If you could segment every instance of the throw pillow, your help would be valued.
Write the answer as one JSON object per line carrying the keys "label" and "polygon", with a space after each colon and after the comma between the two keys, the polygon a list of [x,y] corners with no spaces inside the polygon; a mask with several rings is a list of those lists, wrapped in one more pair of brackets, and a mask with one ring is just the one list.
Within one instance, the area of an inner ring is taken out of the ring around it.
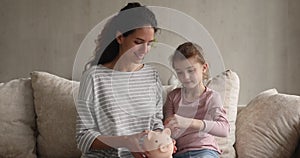
{"label": "throw pillow", "polygon": [[216,137],[216,141],[217,141],[222,153],[220,157],[223,158],[234,158],[235,156],[235,150],[233,146],[235,142],[235,131],[236,127],[235,124],[236,122],[237,108],[239,93],[239,79],[238,75],[234,72],[230,70],[226,70],[228,71],[223,72],[219,75],[215,77],[208,81],[207,86],[212,89],[220,93],[220,94],[223,99],[223,104],[225,111],[226,109],[227,116],[230,126],[230,132],[228,137]]}
{"label": "throw pillow", "polygon": [[36,158],[36,151],[35,144],[36,146],[35,132],[36,128],[35,123],[35,115],[34,111],[32,91],[30,79],[21,78],[23,79],[18,79],[12,80],[6,83],[0,83],[0,157],[19,157]]}
{"label": "throw pillow", "polygon": [[77,82],[73,82],[69,80],[44,72],[31,72],[32,85],[34,94],[34,99],[35,109],[37,117],[37,127],[38,131],[37,144],[37,152],[39,157],[50,157],[71,158],[80,157],[81,155],[80,151],[77,148],[75,136],[76,128],[76,117],[77,113],[73,97],[73,84],[77,88],[80,84]]}
{"label": "throw pillow", "polygon": [[236,145],[235,144],[238,157],[246,157],[250,158],[263,157],[270,157],[274,158],[291,157],[294,153],[300,137],[300,96],[297,96],[277,93],[276,89],[272,89],[259,94],[250,101],[246,107],[239,113],[237,118]]}

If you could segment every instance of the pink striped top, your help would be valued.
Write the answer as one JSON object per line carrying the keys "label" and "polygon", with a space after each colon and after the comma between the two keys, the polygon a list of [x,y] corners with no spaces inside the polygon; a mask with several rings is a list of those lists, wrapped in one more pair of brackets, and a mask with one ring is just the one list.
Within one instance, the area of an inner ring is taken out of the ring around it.
{"label": "pink striped top", "polygon": [[219,148],[214,136],[225,137],[229,134],[230,127],[228,121],[226,117],[226,112],[223,106],[221,98],[219,93],[213,90],[206,88],[200,97],[196,100],[192,102],[187,101],[182,97],[181,88],[177,88],[168,94],[167,99],[164,106],[164,117],[167,118],[174,114],[177,114],[184,117],[192,118],[202,120],[204,121],[205,126],[204,130],[201,131],[189,128],[182,130],[178,133],[177,132],[175,137],[173,134],[174,139],[176,139],[177,154],[183,153],[191,150],[210,149],[214,150],[220,153],[222,152]]}

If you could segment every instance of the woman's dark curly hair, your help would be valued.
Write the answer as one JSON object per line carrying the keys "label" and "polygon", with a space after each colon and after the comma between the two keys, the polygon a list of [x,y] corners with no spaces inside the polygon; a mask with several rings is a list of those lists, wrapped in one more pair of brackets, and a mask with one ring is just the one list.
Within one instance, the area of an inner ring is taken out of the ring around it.
{"label": "woman's dark curly hair", "polygon": [[133,3],[129,3],[124,7],[120,11],[117,15],[113,16],[106,24],[101,32],[98,36],[96,40],[96,46],[93,59],[88,63],[87,63],[86,67],[96,65],[108,63],[117,57],[119,52],[119,44],[116,39],[117,32],[122,33],[122,36],[126,37],[131,34],[137,29],[145,26],[149,26],[153,27],[155,34],[157,31],[157,22],[154,13],[149,9],[145,6],[143,6],[139,3],[135,2]]}

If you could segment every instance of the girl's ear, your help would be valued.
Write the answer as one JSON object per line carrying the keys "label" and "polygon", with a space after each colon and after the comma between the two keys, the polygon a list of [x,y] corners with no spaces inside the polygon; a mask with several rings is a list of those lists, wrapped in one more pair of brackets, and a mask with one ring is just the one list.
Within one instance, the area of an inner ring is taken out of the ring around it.
{"label": "girl's ear", "polygon": [[121,32],[117,31],[116,35],[116,39],[119,44],[122,44],[123,42],[123,38],[124,38]]}

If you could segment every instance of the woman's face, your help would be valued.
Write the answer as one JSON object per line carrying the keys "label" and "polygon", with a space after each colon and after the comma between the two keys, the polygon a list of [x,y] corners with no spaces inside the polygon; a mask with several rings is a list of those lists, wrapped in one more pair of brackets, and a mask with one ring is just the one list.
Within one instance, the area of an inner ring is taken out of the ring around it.
{"label": "woman's face", "polygon": [[203,74],[206,70],[207,68],[207,64],[205,64],[203,65],[196,61],[196,59],[192,58],[187,58],[189,59],[179,60],[175,60],[173,64],[179,80],[185,88],[194,88],[200,84],[202,84]]}
{"label": "woman's face", "polygon": [[150,49],[152,42],[154,42],[154,29],[151,27],[142,27],[144,28],[139,28],[134,31],[126,37],[125,37],[121,35],[117,38],[118,43],[120,44],[120,48],[119,52],[122,57],[120,57],[126,60],[126,61],[136,63],[136,64],[141,63],[145,56],[148,52]]}

